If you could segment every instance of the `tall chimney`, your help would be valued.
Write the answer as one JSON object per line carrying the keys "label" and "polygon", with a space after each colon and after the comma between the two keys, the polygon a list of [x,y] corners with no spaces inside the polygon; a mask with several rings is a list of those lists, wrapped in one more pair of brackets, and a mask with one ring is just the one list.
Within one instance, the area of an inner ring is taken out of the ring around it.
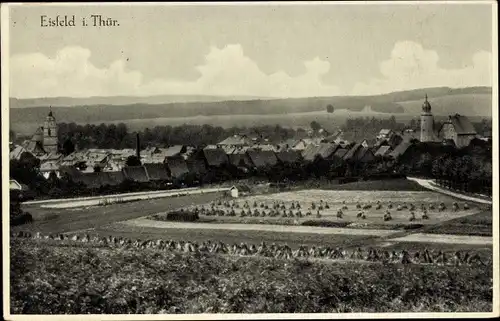
{"label": "tall chimney", "polygon": [[136,136],[136,155],[139,160],[140,160],[140,144],[139,133],[137,133]]}

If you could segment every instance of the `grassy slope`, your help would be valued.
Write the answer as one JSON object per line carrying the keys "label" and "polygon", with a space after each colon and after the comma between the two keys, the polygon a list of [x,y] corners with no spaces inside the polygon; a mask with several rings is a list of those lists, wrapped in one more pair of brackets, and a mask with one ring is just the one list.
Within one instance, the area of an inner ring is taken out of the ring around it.
{"label": "grassy slope", "polygon": [[31,213],[34,219],[34,224],[18,226],[13,228],[14,231],[21,230],[40,231],[46,233],[58,233],[98,227],[118,221],[127,220],[143,216],[151,215],[161,211],[166,211],[194,204],[202,204],[216,199],[221,196],[217,193],[211,193],[207,194],[203,194],[169,198],[165,198],[139,201],[135,202],[109,205],[109,206],[92,207],[72,210],[66,209],[54,209],[42,208],[36,205],[23,206],[23,210]]}
{"label": "grassy slope", "polygon": [[304,184],[304,185],[321,189],[330,190],[346,190],[350,191],[354,190],[369,191],[424,191],[428,192],[429,190],[423,187],[416,182],[405,179],[390,179],[388,180],[377,180],[363,181],[353,182],[342,184],[337,184],[325,182],[317,181],[313,181]]}
{"label": "grassy slope", "polygon": [[425,229],[425,233],[447,234],[468,235],[488,236],[492,236],[493,229],[492,228],[492,221],[493,215],[491,210],[489,211],[483,211],[477,214],[472,215],[459,218],[447,221]]}
{"label": "grassy slope", "polygon": [[352,263],[342,264],[328,264],[260,258],[223,257],[216,255],[197,256],[150,250],[125,250],[113,249],[51,246],[37,241],[25,240],[12,242],[11,249],[11,312],[29,314],[69,313],[73,314],[126,313],[207,313],[352,312],[377,312],[492,311],[492,266],[480,267],[463,266],[459,267],[443,266],[406,266]]}

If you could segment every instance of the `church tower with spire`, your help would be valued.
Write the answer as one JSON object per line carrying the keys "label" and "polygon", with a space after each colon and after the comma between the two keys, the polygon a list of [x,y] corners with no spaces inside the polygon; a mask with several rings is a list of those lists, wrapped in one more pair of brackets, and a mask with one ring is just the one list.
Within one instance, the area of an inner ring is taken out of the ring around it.
{"label": "church tower with spire", "polygon": [[43,130],[43,148],[47,153],[56,152],[58,151],[58,144],[57,125],[56,121],[51,108],[48,114],[44,123]]}
{"label": "church tower with spire", "polygon": [[431,106],[428,100],[427,93],[425,96],[425,100],[422,106],[421,119],[421,125],[420,142],[431,142],[435,140],[434,127],[434,119],[431,110]]}

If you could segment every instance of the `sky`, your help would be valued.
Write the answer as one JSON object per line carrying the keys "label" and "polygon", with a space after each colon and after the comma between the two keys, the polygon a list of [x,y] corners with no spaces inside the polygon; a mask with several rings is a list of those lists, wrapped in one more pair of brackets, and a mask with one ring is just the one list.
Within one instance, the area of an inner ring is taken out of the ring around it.
{"label": "sky", "polygon": [[[366,95],[437,86],[459,87],[492,85],[492,4],[382,4],[243,5],[227,4],[223,5],[165,5],[75,6],[27,5],[10,7],[9,34],[10,96],[18,98],[53,97],[80,97],[126,95],[135,96],[164,95],[218,95],[231,96],[246,95],[272,97],[301,97],[347,95]],[[54,18],[58,15],[76,16],[76,27],[41,27],[41,15]],[[118,20],[119,27],[92,27],[91,14]],[[82,18],[87,18],[88,27],[82,26]]]}

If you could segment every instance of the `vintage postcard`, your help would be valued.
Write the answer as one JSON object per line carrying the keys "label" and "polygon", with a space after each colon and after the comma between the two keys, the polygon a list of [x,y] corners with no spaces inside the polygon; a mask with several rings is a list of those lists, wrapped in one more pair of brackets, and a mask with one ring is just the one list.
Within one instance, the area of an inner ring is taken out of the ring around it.
{"label": "vintage postcard", "polygon": [[58,319],[63,320],[262,319],[342,318],[491,317],[499,315],[498,284],[498,25],[496,1],[356,2],[308,2],[117,3],[1,4],[2,77],[2,223],[4,320]]}

